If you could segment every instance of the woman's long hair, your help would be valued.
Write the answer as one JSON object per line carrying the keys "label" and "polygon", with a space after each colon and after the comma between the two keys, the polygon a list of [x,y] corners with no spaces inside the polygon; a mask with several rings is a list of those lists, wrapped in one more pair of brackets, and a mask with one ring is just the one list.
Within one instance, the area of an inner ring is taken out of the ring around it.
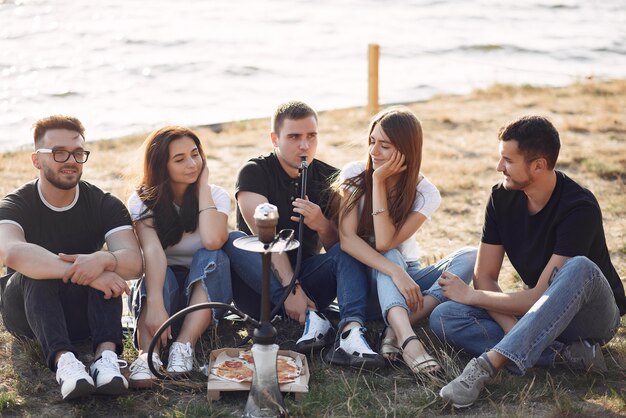
{"label": "woman's long hair", "polygon": [[[396,184],[387,190],[387,199],[389,215],[396,228],[396,234],[411,213],[416,195],[416,189],[419,179],[422,156],[423,135],[420,121],[409,109],[403,106],[395,106],[379,112],[372,120],[369,127],[368,140],[368,149],[369,151],[370,137],[375,127],[379,125],[392,143],[405,158],[406,170],[402,171]],[[358,205],[360,200],[364,196],[363,208],[359,220],[357,234],[363,239],[373,245],[372,239],[374,235],[372,211],[372,175],[374,170],[371,157],[368,151],[368,156],[364,172],[354,177],[344,180],[337,188],[339,193],[344,195],[349,192],[346,203],[340,210],[341,215],[345,216]]]}
{"label": "woman's long hair", "polygon": [[198,199],[197,194],[198,180],[194,183],[189,185],[184,193],[182,205],[178,211],[174,204],[174,196],[167,167],[169,159],[169,144],[184,137],[191,138],[195,143],[204,163],[206,159],[201,143],[195,132],[188,128],[176,126],[166,126],[151,133],[144,142],[144,154],[143,177],[137,191],[140,198],[146,206],[146,210],[140,215],[140,219],[152,218],[160,241],[164,249],[177,243],[181,240],[183,232],[192,232],[196,230],[198,223]]}

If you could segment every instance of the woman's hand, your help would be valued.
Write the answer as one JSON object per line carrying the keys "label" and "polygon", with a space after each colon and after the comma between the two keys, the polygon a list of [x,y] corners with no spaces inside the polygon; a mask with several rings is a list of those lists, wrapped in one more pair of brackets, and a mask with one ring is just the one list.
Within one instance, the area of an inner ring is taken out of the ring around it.
{"label": "woman's hand", "polygon": [[409,308],[413,312],[423,309],[423,296],[421,292],[420,286],[416,283],[414,281],[402,267],[398,266],[391,275],[392,280],[405,299]]}
{"label": "woman's hand", "polygon": [[208,163],[205,161],[204,165],[198,178],[198,180],[197,184],[199,188],[208,186],[209,182],[209,172]]}
{"label": "woman's hand", "polygon": [[[143,315],[145,315],[145,323],[151,338],[154,336],[163,323],[169,319],[169,316],[163,304],[156,302],[154,303],[146,303],[146,306]],[[170,339],[172,338],[171,327],[169,327],[161,334],[160,339],[161,347],[165,347]]]}
{"label": "woman's hand", "polygon": [[406,170],[407,167],[405,163],[405,156],[401,154],[397,149],[392,155],[390,159],[378,168],[374,170],[373,174],[373,178],[379,181],[383,181],[401,172]]}

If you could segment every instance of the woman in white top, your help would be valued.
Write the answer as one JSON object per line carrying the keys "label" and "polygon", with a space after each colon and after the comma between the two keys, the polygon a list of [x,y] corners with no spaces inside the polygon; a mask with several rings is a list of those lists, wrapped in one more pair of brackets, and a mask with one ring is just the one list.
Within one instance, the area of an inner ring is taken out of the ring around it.
{"label": "woman in white top", "polygon": [[418,118],[406,107],[392,107],[381,112],[373,118],[369,131],[369,153],[367,161],[350,163],[342,170],[339,191],[342,197],[339,212],[339,231],[342,250],[365,265],[375,285],[383,318],[387,325],[381,335],[381,354],[392,361],[400,353],[407,365],[415,372],[433,373],[441,369],[436,360],[428,354],[413,330],[412,324],[429,315],[436,305],[445,300],[436,281],[448,269],[467,282],[471,281],[476,254],[474,249],[468,248],[460,250],[433,266],[421,268],[419,264],[420,255],[415,235],[419,229],[439,206],[441,199],[438,189],[420,173],[422,154],[422,130]]}
{"label": "woman in white top", "polygon": [[[209,183],[209,172],[200,140],[192,130],[182,127],[166,126],[150,134],[144,144],[145,149],[143,178],[137,190],[129,199],[128,205],[143,253],[145,266],[145,276],[134,288],[132,305],[136,320],[136,342],[140,355],[132,365],[129,381],[132,387],[150,387],[155,377],[148,368],[146,350],[159,327],[173,314],[190,305],[211,301],[229,303],[232,299],[229,259],[220,249],[228,237],[227,220],[230,209],[230,196],[221,188]],[[160,345],[164,347],[175,338],[169,350],[168,374],[185,374],[193,369],[193,346],[219,312],[212,310],[201,310],[186,315],[179,330],[168,329],[161,336]],[[155,351],[152,362],[158,367],[163,365]]]}

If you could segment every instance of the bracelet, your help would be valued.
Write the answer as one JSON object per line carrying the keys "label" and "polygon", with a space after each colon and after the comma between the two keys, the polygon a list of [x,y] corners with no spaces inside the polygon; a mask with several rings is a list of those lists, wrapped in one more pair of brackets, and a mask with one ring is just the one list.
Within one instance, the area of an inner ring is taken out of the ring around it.
{"label": "bracelet", "polygon": [[380,208],[376,209],[373,213],[372,211],[372,216],[375,216],[380,214],[386,211],[387,210],[383,208]]}
{"label": "bracelet", "polygon": [[113,270],[110,271],[115,272],[119,264],[118,259],[114,252],[110,251],[109,250],[109,254],[111,254],[114,258],[115,262],[115,266],[114,266]]}
{"label": "bracelet", "polygon": [[212,206],[208,206],[202,209],[200,209],[198,213],[200,213],[206,210],[213,209],[217,210],[217,206],[211,205]]}

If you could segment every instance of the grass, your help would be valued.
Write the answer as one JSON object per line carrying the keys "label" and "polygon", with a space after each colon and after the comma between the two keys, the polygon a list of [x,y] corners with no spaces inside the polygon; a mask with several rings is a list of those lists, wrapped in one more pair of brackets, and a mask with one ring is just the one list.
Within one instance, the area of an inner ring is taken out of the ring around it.
{"label": "grass", "polygon": [[[563,146],[557,167],[596,193],[603,212],[605,233],[612,260],[621,277],[626,277],[626,124],[622,115],[626,104],[626,80],[606,81],[587,80],[559,89],[498,85],[463,96],[438,96],[430,100],[408,105],[422,119],[425,135],[423,171],[444,195],[440,210],[422,227],[418,238],[424,253],[423,262],[430,264],[458,248],[478,243],[489,189],[501,177],[494,169],[497,159],[497,129],[504,123],[523,114],[548,115],[560,131]],[[603,349],[610,371],[603,375],[583,374],[564,369],[531,369],[523,378],[500,373],[473,408],[455,412],[436,397],[442,382],[423,379],[399,364],[374,373],[325,365],[319,354],[308,357],[312,373],[308,395],[298,402],[289,394],[284,401],[293,416],[336,417],[494,416],[498,417],[625,416],[626,410],[626,318],[616,337]],[[164,381],[148,391],[133,391],[118,398],[98,397],[72,402],[62,402],[53,374],[45,367],[38,346],[31,341],[19,341],[7,333],[0,321],[0,416],[107,416],[228,417],[241,415],[247,398],[246,392],[224,393],[219,401],[209,402],[206,397],[206,377],[198,372],[185,382]],[[239,166],[249,158],[271,151],[267,119],[241,121],[216,127],[201,127],[197,129],[208,153],[211,182],[224,186],[233,197],[234,180]],[[141,162],[139,147],[144,135],[88,143],[93,156],[85,167],[84,178],[126,200],[137,182]],[[360,108],[323,112],[320,116],[320,158],[338,166],[364,155],[368,115]],[[0,195],[4,195],[37,175],[30,163],[29,150],[0,153]],[[197,348],[198,363],[205,363],[211,349],[234,346],[249,330],[237,321],[222,321],[217,329],[211,328]],[[447,371],[446,380],[458,375],[469,358],[439,343],[421,322],[415,330]],[[277,324],[281,349],[292,349],[302,329],[288,320]],[[503,289],[517,290],[523,285],[507,261],[500,276]],[[374,343],[382,322],[368,323],[368,338]],[[137,355],[128,339],[123,357],[130,363]],[[78,346],[85,363],[92,361],[89,344]]]}

